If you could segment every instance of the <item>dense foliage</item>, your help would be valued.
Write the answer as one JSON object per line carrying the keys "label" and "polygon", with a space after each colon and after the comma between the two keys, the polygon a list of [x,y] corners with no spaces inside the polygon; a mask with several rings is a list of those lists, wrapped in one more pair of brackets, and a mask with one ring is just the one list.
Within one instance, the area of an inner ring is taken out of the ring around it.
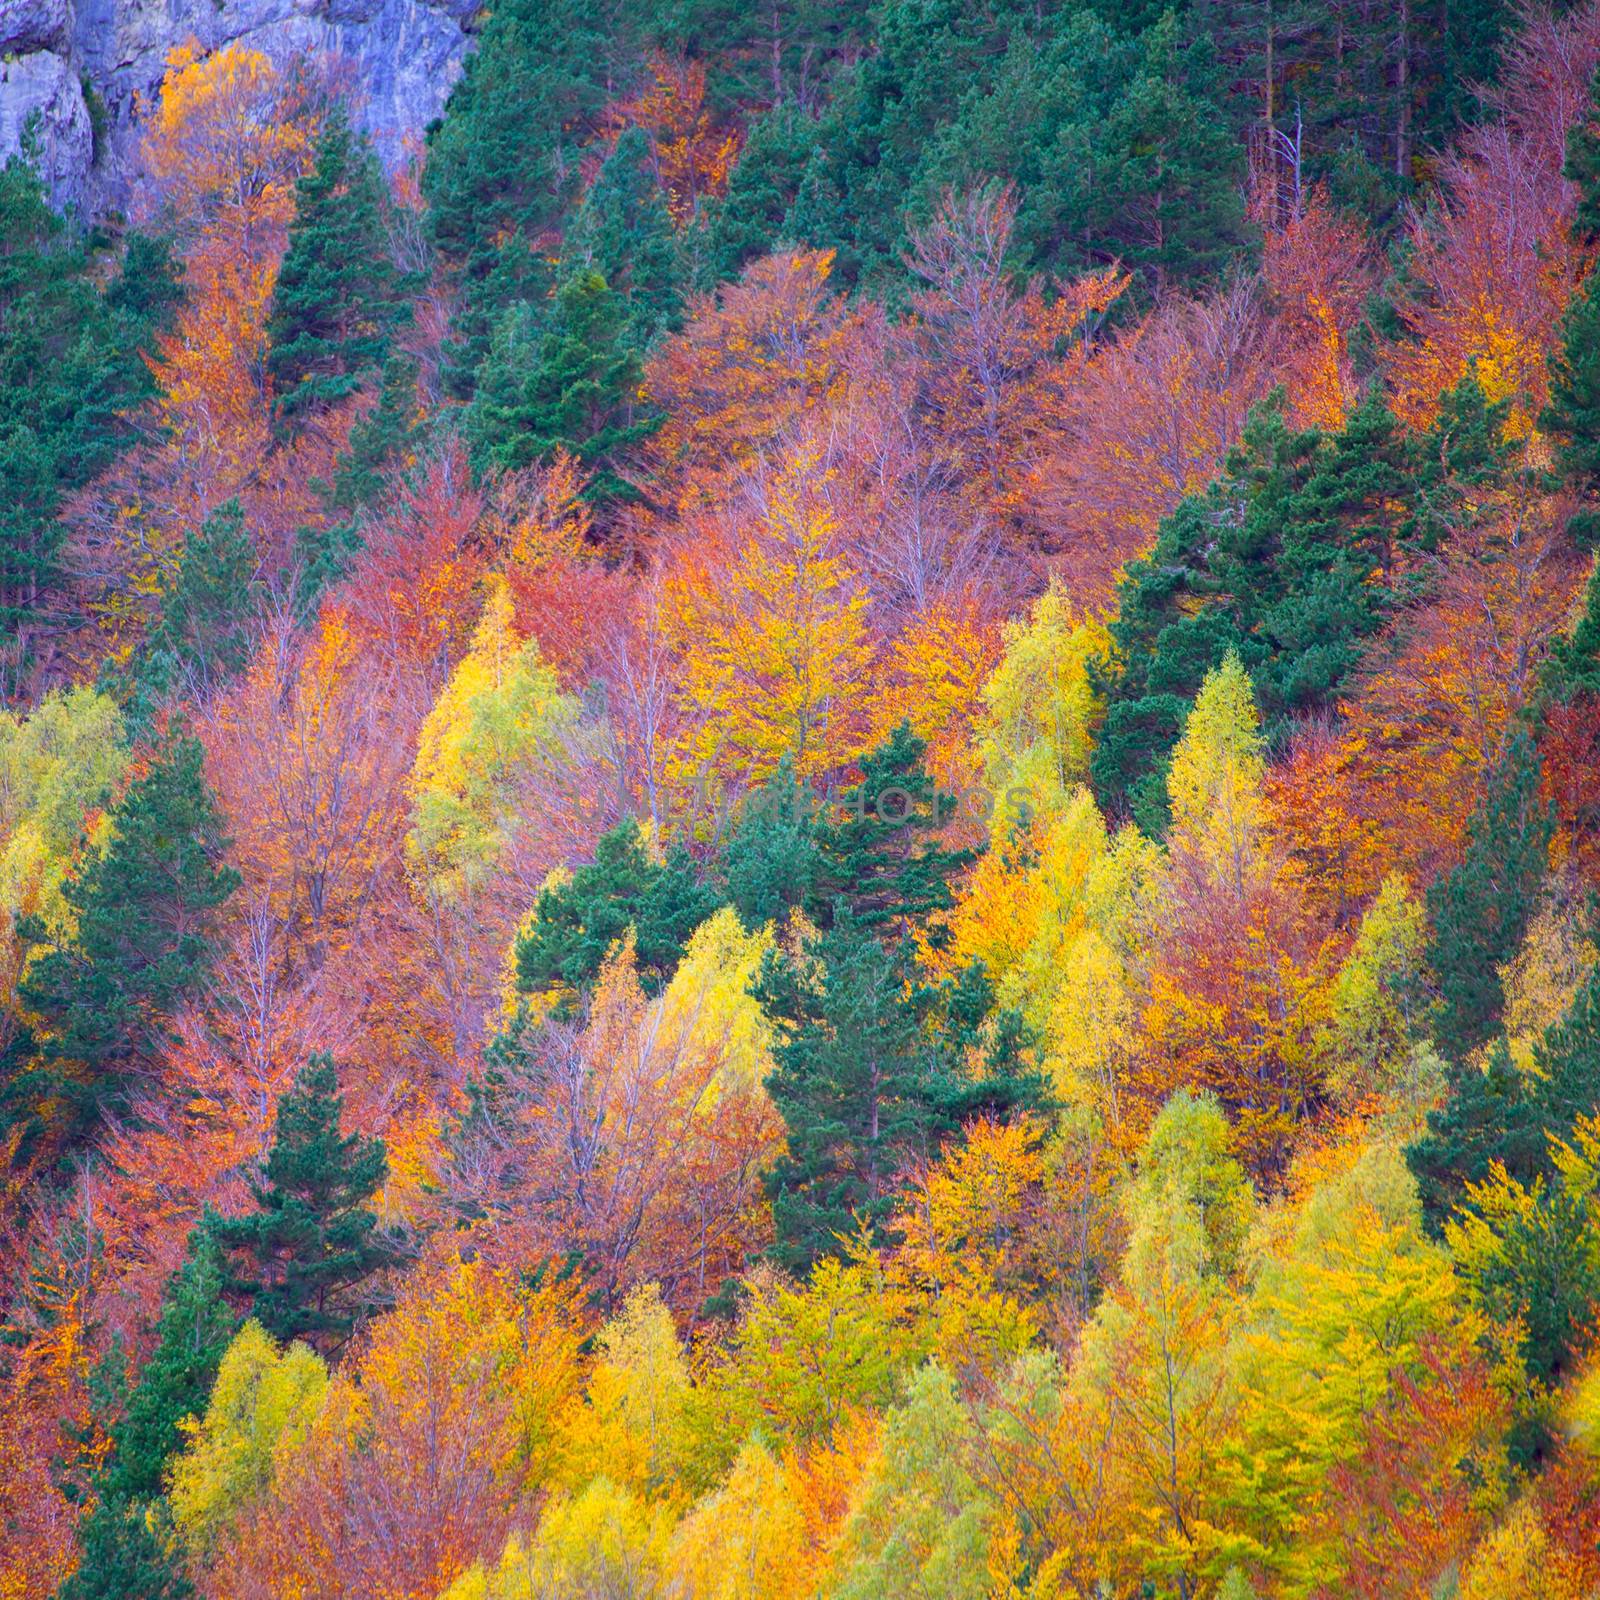
{"label": "dense foliage", "polygon": [[132,227],[55,215],[25,158],[0,173],[0,1595],[81,1599],[1176,1600],[1583,1600],[1600,1592],[1600,194],[1600,5],[901,0],[503,0],[478,14],[469,61],[425,147],[382,167],[349,63],[186,45],[141,116]]}

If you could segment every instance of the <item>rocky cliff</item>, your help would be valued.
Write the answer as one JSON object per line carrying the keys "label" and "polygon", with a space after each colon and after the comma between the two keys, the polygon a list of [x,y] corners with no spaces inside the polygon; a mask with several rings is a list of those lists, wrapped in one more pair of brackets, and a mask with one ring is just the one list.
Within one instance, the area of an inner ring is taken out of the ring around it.
{"label": "rocky cliff", "polygon": [[483,0],[0,0],[0,160],[17,148],[31,124],[37,161],[57,203],[97,214],[125,206],[135,179],[139,101],[149,104],[171,49],[192,39],[208,50],[239,39],[282,62],[297,54],[337,53],[352,63],[358,89],[356,118],[369,130],[385,159],[392,162],[441,110],[470,44],[470,22]]}

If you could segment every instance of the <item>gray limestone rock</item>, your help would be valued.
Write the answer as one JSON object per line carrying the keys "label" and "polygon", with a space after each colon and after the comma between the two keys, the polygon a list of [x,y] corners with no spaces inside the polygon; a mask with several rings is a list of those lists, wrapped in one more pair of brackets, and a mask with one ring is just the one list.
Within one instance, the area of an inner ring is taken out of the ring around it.
{"label": "gray limestone rock", "polygon": [[42,51],[61,52],[67,48],[71,37],[72,19],[69,0],[0,0],[0,56],[23,55]]}
{"label": "gray limestone rock", "polygon": [[25,147],[57,206],[81,203],[95,152],[91,120],[80,81],[66,58],[46,49],[0,59],[0,161]]}
{"label": "gray limestone rock", "polygon": [[[171,49],[192,41],[208,51],[238,40],[283,64],[299,55],[328,61],[348,80],[356,121],[370,132],[382,158],[392,167],[418,146],[429,123],[441,113],[471,43],[470,23],[483,0],[0,0],[0,122],[0,160],[18,148],[30,118],[35,118],[37,159],[56,201],[95,214],[128,207],[136,185],[140,115],[154,102]],[[100,131],[93,128],[84,87],[99,103]]]}

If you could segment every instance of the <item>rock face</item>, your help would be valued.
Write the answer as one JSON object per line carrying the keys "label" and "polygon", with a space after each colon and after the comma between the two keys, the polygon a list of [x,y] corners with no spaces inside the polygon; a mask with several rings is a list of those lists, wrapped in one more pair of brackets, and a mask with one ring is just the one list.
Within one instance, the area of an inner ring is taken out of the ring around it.
{"label": "rock face", "polygon": [[370,132],[384,161],[396,165],[442,109],[471,43],[470,24],[482,0],[0,0],[0,161],[31,139],[33,158],[58,205],[96,214],[126,207],[135,181],[140,111],[155,99],[170,50],[193,40],[205,52],[238,39],[282,64],[298,55],[344,59],[348,63],[356,121]]}

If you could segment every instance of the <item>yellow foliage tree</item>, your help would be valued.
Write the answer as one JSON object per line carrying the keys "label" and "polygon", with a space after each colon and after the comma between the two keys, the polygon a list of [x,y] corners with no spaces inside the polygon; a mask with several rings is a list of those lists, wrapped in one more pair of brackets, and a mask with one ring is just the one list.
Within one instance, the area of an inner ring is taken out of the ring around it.
{"label": "yellow foliage tree", "polygon": [[234,1518],[268,1488],[279,1449],[292,1449],[315,1420],[329,1381],[325,1363],[306,1345],[296,1342],[283,1351],[253,1319],[239,1331],[220,1364],[204,1419],[193,1425],[188,1443],[171,1468],[170,1502],[177,1527],[195,1558],[206,1560]]}
{"label": "yellow foliage tree", "polygon": [[868,599],[855,574],[838,552],[838,525],[827,494],[829,478],[814,447],[805,447],[789,460],[771,483],[759,522],[726,565],[681,574],[669,588],[675,642],[683,665],[679,695],[686,724],[673,752],[673,771],[685,787],[716,777],[759,783],[789,754],[802,780],[838,769],[863,752],[868,738],[860,698],[871,652],[863,614]]}
{"label": "yellow foliage tree", "polygon": [[1483,1542],[1463,1572],[1457,1594],[1458,1600],[1526,1600],[1535,1595],[1541,1600],[1580,1600],[1589,1593],[1576,1562],[1550,1539],[1532,1503],[1523,1499]]}
{"label": "yellow foliage tree", "polygon": [[24,912],[39,916],[52,939],[70,934],[72,913],[59,893],[81,837],[127,767],[123,718],[112,699],[84,685],[49,694],[30,717],[0,710],[0,913],[8,922]]}
{"label": "yellow foliage tree", "polygon": [[798,1600],[811,1592],[811,1565],[805,1518],[790,1476],[758,1437],[745,1442],[722,1486],[698,1501],[674,1533],[670,1556],[671,1581],[686,1600]]}
{"label": "yellow foliage tree", "polygon": [[598,1337],[599,1355],[588,1382],[589,1409],[574,1457],[580,1468],[573,1481],[580,1482],[587,1471],[600,1471],[624,1490],[653,1498],[672,1499],[675,1486],[674,1465],[690,1379],[674,1322],[654,1283],[633,1289],[620,1312],[603,1327]]}
{"label": "yellow foliage tree", "polygon": [[702,1105],[707,1113],[713,1112],[721,1091],[728,1088],[753,1089],[763,1084],[772,1066],[772,1026],[750,989],[762,962],[775,943],[772,927],[749,933],[733,908],[725,905],[692,933],[678,966],[655,1009],[659,1044],[670,1056],[688,1050],[714,1052],[719,1063]]}
{"label": "yellow foliage tree", "polygon": [[439,1600],[590,1600],[599,1596],[644,1600],[661,1592],[672,1522],[665,1507],[651,1507],[604,1476],[593,1479],[574,1497],[559,1495],[547,1505],[536,1536],[529,1542],[513,1537],[492,1570],[475,1564],[444,1591]]}
{"label": "yellow foliage tree", "polygon": [[1174,846],[1186,845],[1209,865],[1217,881],[1243,897],[1260,850],[1264,816],[1263,787],[1266,765],[1253,689],[1238,656],[1230,650],[1220,667],[1207,674],[1172,758],[1168,779]]}
{"label": "yellow foliage tree", "polygon": [[457,666],[424,723],[411,779],[414,819],[406,850],[413,869],[429,885],[453,895],[474,887],[495,864],[512,818],[516,786],[561,759],[564,737],[578,724],[578,702],[560,691],[554,672],[542,662],[536,643],[516,634],[510,593],[503,582],[494,583],[467,654]]}
{"label": "yellow foliage tree", "polygon": [[[1066,805],[1074,789],[1086,780],[1094,738],[1103,709],[1089,673],[1092,662],[1110,656],[1110,634],[1100,619],[1080,615],[1063,587],[1054,582],[1034,604],[1027,620],[1004,626],[1001,661],[982,691],[986,711],[979,733],[978,749],[989,788],[998,796],[1015,787],[1028,790],[1035,808],[1046,812]],[[996,827],[1004,826],[1005,809],[997,805],[993,813]]]}

